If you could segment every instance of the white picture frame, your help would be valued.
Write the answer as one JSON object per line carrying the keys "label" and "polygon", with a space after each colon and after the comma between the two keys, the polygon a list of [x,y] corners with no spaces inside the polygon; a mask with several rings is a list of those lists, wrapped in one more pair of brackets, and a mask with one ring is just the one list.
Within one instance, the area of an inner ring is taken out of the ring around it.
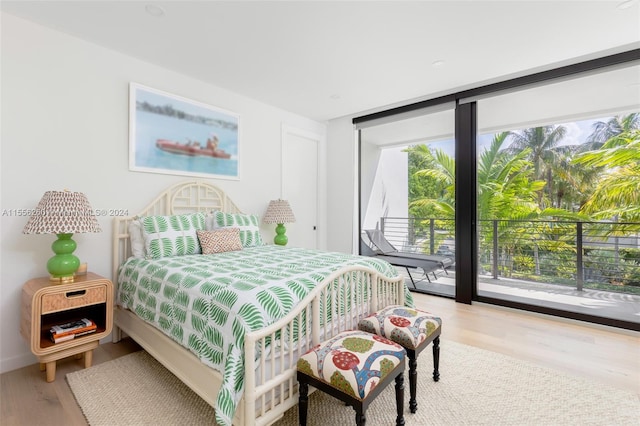
{"label": "white picture frame", "polygon": [[129,110],[130,114],[129,137],[129,170],[134,171],[211,178],[240,180],[240,136],[239,116],[233,112],[131,82],[130,87]]}

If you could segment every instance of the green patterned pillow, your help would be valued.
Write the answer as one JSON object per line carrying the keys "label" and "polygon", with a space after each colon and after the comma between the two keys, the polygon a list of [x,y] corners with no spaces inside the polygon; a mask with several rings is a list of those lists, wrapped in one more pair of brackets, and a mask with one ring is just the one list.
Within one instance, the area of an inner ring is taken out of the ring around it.
{"label": "green patterned pillow", "polygon": [[239,228],[240,232],[240,238],[243,247],[261,246],[263,243],[259,228],[259,220],[257,215],[241,214],[231,214],[218,211],[213,212],[213,229],[217,228],[232,227]]}
{"label": "green patterned pillow", "polygon": [[140,218],[145,242],[147,257],[155,259],[165,257],[178,256],[201,253],[201,248],[199,244],[196,232],[205,228],[205,215],[202,213],[189,214],[166,216],[149,216]]}

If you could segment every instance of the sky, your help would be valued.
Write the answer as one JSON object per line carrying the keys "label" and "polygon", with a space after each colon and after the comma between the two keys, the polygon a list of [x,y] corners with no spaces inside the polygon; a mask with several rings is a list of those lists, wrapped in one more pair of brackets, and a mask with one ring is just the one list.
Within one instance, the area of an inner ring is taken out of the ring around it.
{"label": "sky", "polygon": [[[576,145],[584,143],[593,130],[593,124],[599,121],[606,122],[612,117],[604,117],[602,118],[564,123],[558,124],[563,126],[567,129],[566,133],[559,146],[568,145]],[[454,158],[454,139],[444,141],[427,143],[429,147],[435,149],[440,149],[450,156]],[[494,134],[478,134],[478,154],[480,154],[484,149],[490,145]]]}

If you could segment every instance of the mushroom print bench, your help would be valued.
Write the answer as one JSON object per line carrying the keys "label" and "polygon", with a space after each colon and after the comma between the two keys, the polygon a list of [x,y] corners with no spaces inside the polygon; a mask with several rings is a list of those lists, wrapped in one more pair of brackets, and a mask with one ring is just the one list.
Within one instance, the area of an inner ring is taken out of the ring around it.
{"label": "mushroom print bench", "polygon": [[410,397],[409,406],[411,413],[415,413],[417,409],[416,391],[417,387],[417,356],[433,341],[433,359],[434,365],[433,380],[437,382],[440,376],[439,371],[439,343],[442,322],[440,318],[430,313],[397,305],[388,307],[361,320],[357,326],[360,330],[379,335],[399,344],[405,348],[409,359],[409,369]]}
{"label": "mushroom print bench", "polygon": [[356,425],[364,426],[366,421],[365,413],[370,403],[395,379],[396,407],[397,411],[396,426],[404,426],[404,390],[405,348],[383,337],[361,331],[355,330],[341,333],[315,347],[300,358],[297,363],[297,377],[299,384],[299,425],[306,426],[307,421],[308,389],[310,385],[340,400],[353,407],[356,413]]}

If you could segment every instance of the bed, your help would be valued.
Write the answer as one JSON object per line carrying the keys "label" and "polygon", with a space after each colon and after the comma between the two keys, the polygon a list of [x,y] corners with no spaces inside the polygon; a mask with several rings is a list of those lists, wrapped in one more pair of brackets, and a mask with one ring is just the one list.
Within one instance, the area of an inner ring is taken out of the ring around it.
{"label": "bed", "polygon": [[[118,342],[124,333],[134,340],[216,410],[216,420],[219,424],[266,425],[273,423],[298,402],[295,362],[299,356],[321,341],[342,331],[357,328],[358,320],[385,306],[393,304],[412,304],[411,296],[402,278],[393,266],[379,260],[345,254],[258,244],[237,251],[212,254],[196,254],[156,259],[133,255],[129,224],[141,218],[218,212],[241,215],[241,211],[222,190],[206,182],[190,181],[171,186],[134,217],[115,217],[113,231],[113,278],[116,288],[113,341]],[[180,308],[176,294],[192,288],[207,295],[189,296],[189,314]],[[150,287],[154,290],[153,298],[146,292]],[[247,310],[252,310],[251,320],[245,315]],[[204,333],[196,336],[194,330]]]}

